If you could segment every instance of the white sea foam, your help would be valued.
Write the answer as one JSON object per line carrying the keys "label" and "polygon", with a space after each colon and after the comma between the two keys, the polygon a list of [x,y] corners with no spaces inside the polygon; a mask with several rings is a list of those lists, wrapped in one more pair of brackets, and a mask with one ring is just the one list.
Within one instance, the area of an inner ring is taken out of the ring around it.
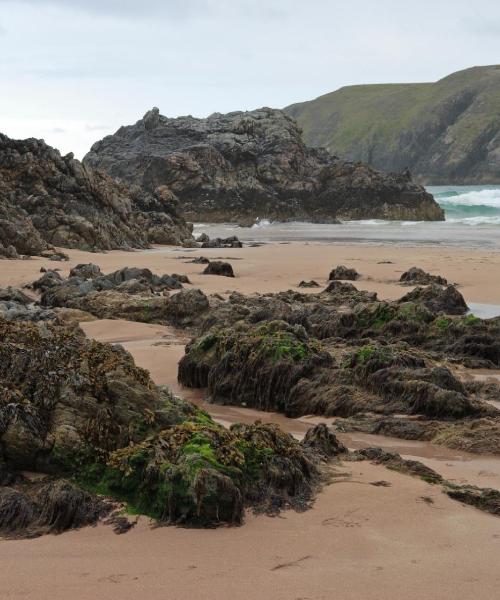
{"label": "white sea foam", "polygon": [[484,189],[480,190],[474,190],[463,192],[456,191],[452,194],[436,194],[436,198],[441,205],[446,209],[446,205],[479,206],[486,206],[500,209],[500,189]]}

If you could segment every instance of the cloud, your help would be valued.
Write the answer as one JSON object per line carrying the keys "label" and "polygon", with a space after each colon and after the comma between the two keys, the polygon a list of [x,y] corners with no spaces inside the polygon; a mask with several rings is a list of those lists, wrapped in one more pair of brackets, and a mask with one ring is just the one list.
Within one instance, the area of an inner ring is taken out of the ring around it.
{"label": "cloud", "polygon": [[63,134],[67,133],[67,130],[63,128],[59,127],[53,127],[52,129],[52,133],[59,134]]}
{"label": "cloud", "polygon": [[[211,11],[213,3],[206,0],[145,0],[141,1],[135,0],[17,0],[16,4],[32,5],[38,9],[42,6],[59,8],[69,12],[77,10],[82,12],[116,18],[126,18],[130,17],[153,18],[160,15],[176,19],[183,19],[200,14],[205,14]],[[13,4],[12,0],[0,0],[0,4]]]}
{"label": "cloud", "polygon": [[[140,0],[16,0],[15,5],[25,4],[37,8],[43,7],[50,8],[56,8],[69,12],[77,10],[88,14],[112,18],[120,20],[132,18],[151,19],[162,17],[174,20],[190,20],[209,17],[221,17],[230,19],[234,17],[250,18],[254,20],[281,20],[286,19],[297,0],[268,0],[263,6],[251,0]],[[0,4],[14,4],[13,0],[0,0]]]}
{"label": "cloud", "polygon": [[85,127],[85,131],[90,132],[107,130],[111,129],[109,125],[98,125],[86,124]]}
{"label": "cloud", "polygon": [[3,35],[4,35],[8,32],[7,31],[0,22],[0,36]]}

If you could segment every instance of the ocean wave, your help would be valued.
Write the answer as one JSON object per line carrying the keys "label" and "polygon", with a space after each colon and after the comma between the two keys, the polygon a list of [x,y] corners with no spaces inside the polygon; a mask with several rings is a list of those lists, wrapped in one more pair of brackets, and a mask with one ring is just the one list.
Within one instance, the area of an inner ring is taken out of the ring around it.
{"label": "ocean wave", "polygon": [[446,223],[462,225],[474,226],[487,225],[500,225],[500,215],[496,216],[491,216],[479,215],[479,216],[460,218],[447,218]]}
{"label": "ocean wave", "polygon": [[461,206],[488,207],[500,209],[500,189],[484,189],[480,190],[470,190],[462,192],[455,190],[449,190],[439,193],[440,192],[435,193],[436,200],[446,209],[449,205],[458,207]]}
{"label": "ocean wave", "polygon": [[271,221],[266,219],[263,219],[258,221],[252,225],[252,228],[263,228],[272,225],[272,223]]}

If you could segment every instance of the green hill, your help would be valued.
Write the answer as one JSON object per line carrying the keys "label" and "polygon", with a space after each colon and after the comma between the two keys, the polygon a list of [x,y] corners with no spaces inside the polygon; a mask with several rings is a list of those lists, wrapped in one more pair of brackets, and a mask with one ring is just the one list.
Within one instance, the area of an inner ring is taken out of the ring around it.
{"label": "green hill", "polygon": [[421,182],[437,184],[500,183],[500,65],[469,68],[450,75],[434,83],[361,85],[345,87],[311,101],[291,105],[284,110],[298,121],[303,130],[305,140],[309,145],[326,147],[333,153],[345,158],[364,161],[382,170],[398,171],[408,167]]}

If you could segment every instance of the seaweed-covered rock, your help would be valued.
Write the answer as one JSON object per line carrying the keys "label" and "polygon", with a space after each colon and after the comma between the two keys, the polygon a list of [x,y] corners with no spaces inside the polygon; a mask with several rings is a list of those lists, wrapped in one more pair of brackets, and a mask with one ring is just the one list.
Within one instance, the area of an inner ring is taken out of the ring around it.
{"label": "seaweed-covered rock", "polygon": [[234,330],[213,331],[190,344],[186,349],[186,355],[180,360],[178,376],[180,383],[189,387],[207,387],[214,402],[250,406],[265,410],[277,410],[289,416],[304,414],[305,407],[292,403],[294,385],[302,378],[307,378],[318,366],[327,366],[332,364],[332,357],[322,349],[321,344],[309,338],[301,326],[292,326],[280,321],[272,321],[264,324],[244,326]]}
{"label": "seaweed-covered rock", "polygon": [[81,263],[74,267],[70,270],[69,277],[79,277],[85,279],[93,279],[103,275],[101,270],[99,266],[92,263],[83,264]]}
{"label": "seaweed-covered rock", "polygon": [[417,302],[422,304],[435,314],[443,313],[450,315],[462,315],[468,312],[468,307],[462,295],[453,285],[442,287],[436,284],[432,284],[426,287],[418,287],[401,298],[400,302]]}
{"label": "seaweed-covered rock", "polygon": [[336,267],[331,271],[329,276],[329,280],[349,280],[353,281],[359,279],[359,273],[353,268],[349,268],[341,265]]}
{"label": "seaweed-covered rock", "polygon": [[35,537],[49,533],[56,534],[90,525],[94,525],[112,512],[115,508],[114,503],[83,490],[66,480],[46,478],[36,482],[29,482],[25,480],[12,487],[0,487],[0,536],[11,538]]}
{"label": "seaweed-covered rock", "polygon": [[297,441],[274,425],[233,425],[229,431],[207,419],[204,423],[187,422],[160,432],[142,442],[113,452],[105,466],[92,471],[91,476],[114,495],[125,498],[138,509],[160,520],[172,523],[211,526],[221,523],[242,523],[244,506],[250,506],[260,512],[274,513],[285,508],[305,509],[309,505],[320,479],[316,456],[306,453]]}
{"label": "seaweed-covered rock", "polygon": [[[212,421],[207,414],[153,384],[147,372],[135,366],[130,355],[121,348],[88,340],[78,329],[51,325],[11,324],[0,319],[0,534],[8,537],[38,535],[93,524],[111,512],[115,505],[83,490],[97,490],[161,521],[206,526],[222,523],[242,523],[244,506],[271,513],[290,507],[300,510],[307,508],[321,479],[318,453],[303,448],[293,437],[273,425],[240,425],[228,430]],[[27,480],[19,474],[20,470],[50,474],[49,478]],[[72,477],[71,483],[60,478]]]}
{"label": "seaweed-covered rock", "polygon": [[306,433],[301,443],[306,448],[312,449],[323,457],[328,458],[334,457],[347,452],[347,448],[338,440],[334,433],[330,430],[326,424],[322,423],[310,428]]}
{"label": "seaweed-covered rock", "polygon": [[443,277],[436,275],[432,275],[420,268],[416,267],[412,267],[407,271],[402,274],[400,278],[400,282],[409,285],[425,285],[434,284],[446,286],[448,284],[447,280]]}
{"label": "seaweed-covered rock", "polygon": [[355,451],[353,454],[353,459],[364,460],[370,460],[378,464],[382,464],[390,469],[419,477],[430,483],[443,483],[443,477],[429,467],[418,461],[403,459],[399,454],[387,452],[378,447],[371,447]]}
{"label": "seaweed-covered rock", "polygon": [[500,491],[488,488],[480,488],[473,486],[450,486],[445,489],[446,494],[452,498],[461,502],[475,507],[479,509],[496,515],[500,515]]}
{"label": "seaweed-covered rock", "polygon": [[234,273],[231,264],[226,262],[220,261],[210,261],[206,268],[204,269],[203,274],[210,275],[216,275],[230,277],[234,277]]}

